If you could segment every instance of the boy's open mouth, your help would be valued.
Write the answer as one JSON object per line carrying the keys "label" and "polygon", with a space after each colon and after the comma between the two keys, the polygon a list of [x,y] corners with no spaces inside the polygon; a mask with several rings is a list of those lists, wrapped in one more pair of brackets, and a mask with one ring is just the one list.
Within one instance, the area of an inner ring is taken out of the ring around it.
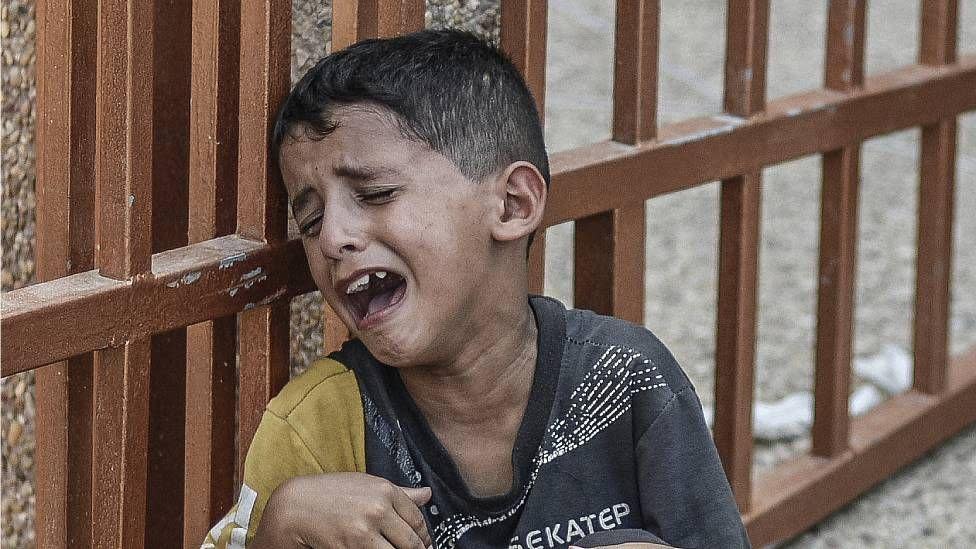
{"label": "boy's open mouth", "polygon": [[406,289],[406,283],[403,277],[391,271],[375,270],[369,270],[357,274],[339,294],[343,297],[359,329],[367,328],[380,320],[385,312],[391,309],[402,300]]}

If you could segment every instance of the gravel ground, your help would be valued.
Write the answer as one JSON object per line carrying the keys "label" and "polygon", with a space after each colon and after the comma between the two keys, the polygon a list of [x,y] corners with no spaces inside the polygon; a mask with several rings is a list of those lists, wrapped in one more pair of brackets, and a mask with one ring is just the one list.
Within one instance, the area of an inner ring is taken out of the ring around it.
{"label": "gravel ground", "polygon": [[[767,168],[764,178],[757,359],[757,397],[768,401],[811,386],[819,200],[819,161],[814,156]],[[717,183],[649,201],[647,211],[646,321],[669,346],[695,382],[705,403],[712,401],[718,202]],[[918,131],[911,130],[871,140],[863,148],[855,356],[873,355],[886,342],[909,348],[913,291]],[[794,541],[788,547],[976,547],[976,525],[969,517],[976,508],[976,428],[971,428]],[[610,0],[551,0],[546,136],[553,152],[609,137],[613,8]],[[3,53],[3,291],[33,281],[33,164],[34,30],[32,1],[7,0],[0,6]],[[659,118],[662,124],[720,111],[724,38],[724,2],[719,0],[663,0]],[[33,547],[33,379],[29,374],[2,381],[2,449],[3,461],[2,546]],[[772,98],[819,86],[821,80],[825,0],[777,0],[772,8],[768,91]],[[951,346],[955,353],[976,342],[976,247],[964,245],[962,235],[976,235],[976,205],[976,113],[960,118]],[[875,0],[869,9],[867,73],[876,74],[914,60],[917,37],[917,2],[910,0]],[[299,75],[325,51],[330,40],[329,3],[295,0],[293,76]],[[427,25],[466,27],[497,39],[498,0],[484,2],[429,0]],[[321,297],[313,293],[292,302],[292,369],[298,371],[321,350]],[[547,293],[572,303],[572,225],[551,229],[547,257]],[[757,472],[808,448],[804,440],[758,448]],[[960,51],[976,52],[976,0],[961,0]]]}

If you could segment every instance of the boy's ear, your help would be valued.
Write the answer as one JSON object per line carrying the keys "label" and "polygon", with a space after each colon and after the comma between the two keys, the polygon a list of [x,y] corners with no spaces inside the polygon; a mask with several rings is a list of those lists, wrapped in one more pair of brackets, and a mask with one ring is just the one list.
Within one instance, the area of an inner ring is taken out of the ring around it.
{"label": "boy's ear", "polygon": [[493,222],[492,235],[497,241],[514,241],[533,233],[541,223],[547,198],[547,190],[544,178],[535,166],[528,162],[521,161],[510,164],[495,180],[495,192],[500,204],[499,215]]}

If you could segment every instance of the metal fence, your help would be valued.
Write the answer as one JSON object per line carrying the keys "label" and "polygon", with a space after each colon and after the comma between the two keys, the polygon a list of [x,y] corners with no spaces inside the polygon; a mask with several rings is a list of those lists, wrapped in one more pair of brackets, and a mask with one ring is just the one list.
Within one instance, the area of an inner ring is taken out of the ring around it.
{"label": "metal fence", "polygon": [[[728,0],[724,113],[658,127],[656,120],[659,1],[617,1],[612,139],[552,156],[554,185],[544,225],[575,219],[575,305],[641,323],[644,311],[644,200],[721,179],[721,211],[714,437],[753,541],[758,545],[796,534],[976,420],[976,350],[949,358],[947,348],[956,116],[976,108],[976,56],[956,58],[957,1],[921,0],[919,63],[874,77],[864,78],[865,0],[833,0],[829,3],[824,88],[768,102],[765,97],[769,0]],[[38,2],[37,269],[42,283],[5,294],[2,321],[3,376],[34,369],[37,377],[37,542],[39,547],[195,546],[232,503],[235,482],[264,404],[288,379],[288,302],[313,288],[300,242],[288,239],[285,198],[266,145],[270,122],[289,85],[291,0],[199,0],[168,5],[148,0],[46,0]],[[820,153],[823,175],[815,372],[815,415],[812,451],[755,480],[751,477],[757,263],[761,174],[765,166]],[[860,144],[866,139],[910,127],[922,127],[914,347],[915,387],[856,420],[848,416]],[[422,28],[425,6],[418,0],[336,0],[333,5],[333,47]],[[541,103],[545,90],[546,1],[506,0],[502,2],[502,42]],[[532,288],[541,291],[544,239],[540,234],[531,256]],[[326,344],[334,348],[345,334],[333,316],[326,323]],[[192,32],[173,32],[192,20]]]}

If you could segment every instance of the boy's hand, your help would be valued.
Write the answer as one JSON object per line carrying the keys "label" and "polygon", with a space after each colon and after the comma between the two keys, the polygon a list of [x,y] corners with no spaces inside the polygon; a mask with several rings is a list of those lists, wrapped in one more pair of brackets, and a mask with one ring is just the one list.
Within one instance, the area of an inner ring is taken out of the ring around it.
{"label": "boy's hand", "polygon": [[367,547],[407,549],[425,549],[432,544],[420,507],[428,502],[431,496],[430,488],[399,487],[382,478],[360,473],[335,473],[292,478],[275,491],[270,499],[251,547],[273,547],[354,548]]}

